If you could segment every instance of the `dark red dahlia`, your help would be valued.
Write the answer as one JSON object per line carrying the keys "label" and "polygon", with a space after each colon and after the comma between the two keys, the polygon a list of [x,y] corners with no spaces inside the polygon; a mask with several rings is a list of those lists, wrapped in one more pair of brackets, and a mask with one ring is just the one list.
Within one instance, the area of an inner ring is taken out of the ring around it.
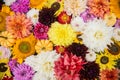
{"label": "dark red dahlia", "polygon": [[3,3],[4,4],[3,0],[0,0],[0,11],[2,8]]}

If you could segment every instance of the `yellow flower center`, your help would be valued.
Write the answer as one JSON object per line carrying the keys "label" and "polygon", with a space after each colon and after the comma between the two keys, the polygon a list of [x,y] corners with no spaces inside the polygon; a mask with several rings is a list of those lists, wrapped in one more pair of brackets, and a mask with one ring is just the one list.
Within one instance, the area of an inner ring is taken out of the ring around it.
{"label": "yellow flower center", "polygon": [[0,23],[3,21],[3,17],[1,15],[0,18]]}
{"label": "yellow flower center", "polygon": [[19,50],[23,53],[29,53],[31,50],[31,46],[29,42],[25,41],[24,41],[20,43],[19,46]]}
{"label": "yellow flower center", "polygon": [[37,18],[38,16],[36,14],[32,17]]}
{"label": "yellow flower center", "polygon": [[43,65],[44,71],[46,72],[50,72],[52,69],[51,62],[45,62]]}
{"label": "yellow flower center", "polygon": [[105,56],[102,56],[100,60],[102,64],[107,64],[109,62],[109,58]]}
{"label": "yellow flower center", "polygon": [[0,63],[0,72],[3,72],[7,71],[8,68],[6,67],[6,63]]}
{"label": "yellow flower center", "polygon": [[103,37],[103,33],[101,31],[97,31],[94,35],[95,38],[98,39],[102,39]]}

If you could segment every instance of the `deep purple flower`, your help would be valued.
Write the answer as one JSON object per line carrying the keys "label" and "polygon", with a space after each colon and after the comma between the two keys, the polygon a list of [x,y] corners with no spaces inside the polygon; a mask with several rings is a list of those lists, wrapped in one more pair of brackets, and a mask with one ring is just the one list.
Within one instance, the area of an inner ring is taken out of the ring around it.
{"label": "deep purple flower", "polygon": [[120,28],[120,19],[117,19],[116,24],[115,22],[115,26],[116,28]]}
{"label": "deep purple flower", "polygon": [[94,19],[96,17],[88,12],[90,11],[86,9],[87,10],[79,15],[83,18],[83,20],[85,23],[89,21]]}
{"label": "deep purple flower", "polygon": [[16,0],[16,2],[15,2],[11,5],[11,9],[16,12],[24,13],[28,12],[28,11],[30,8],[29,4],[30,4],[29,0]]}
{"label": "deep purple flower", "polygon": [[18,66],[14,68],[13,72],[14,78],[16,80],[32,80],[33,76],[35,72],[36,71],[32,71],[34,70],[29,66],[25,64],[19,64]]}
{"label": "deep purple flower", "polygon": [[48,31],[48,26],[46,26],[40,23],[37,23],[35,27],[34,28],[34,34],[37,39],[47,39],[48,37],[47,33]]}

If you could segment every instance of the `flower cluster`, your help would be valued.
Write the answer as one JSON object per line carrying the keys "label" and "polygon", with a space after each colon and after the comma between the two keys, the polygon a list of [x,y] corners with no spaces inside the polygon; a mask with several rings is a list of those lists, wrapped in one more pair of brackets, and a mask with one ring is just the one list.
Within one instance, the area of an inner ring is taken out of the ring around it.
{"label": "flower cluster", "polygon": [[0,0],[0,80],[120,80],[120,23],[120,0],[36,0]]}

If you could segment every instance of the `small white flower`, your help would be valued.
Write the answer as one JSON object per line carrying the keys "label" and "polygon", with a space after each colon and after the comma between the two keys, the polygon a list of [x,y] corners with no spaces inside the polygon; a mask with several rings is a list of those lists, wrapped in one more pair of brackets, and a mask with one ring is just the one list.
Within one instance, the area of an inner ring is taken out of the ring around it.
{"label": "small white flower", "polygon": [[90,53],[86,54],[85,58],[88,62],[92,62],[96,60],[96,53],[94,51],[90,50],[88,52]]}
{"label": "small white flower", "polygon": [[113,38],[118,41],[120,41],[120,28],[115,28],[114,31]]}
{"label": "small white flower", "polygon": [[29,19],[30,17],[34,25],[38,22],[38,17],[39,19],[38,14],[39,16],[39,10],[33,8],[27,12],[27,16]]}
{"label": "small white flower", "polygon": [[9,6],[14,2],[17,0],[4,0],[5,4],[5,5]]}
{"label": "small white flower", "polygon": [[83,19],[79,16],[72,18],[71,23],[71,25],[73,29],[74,30],[78,32],[81,31],[79,32],[83,32],[84,31],[86,27],[86,23],[84,23]]}

